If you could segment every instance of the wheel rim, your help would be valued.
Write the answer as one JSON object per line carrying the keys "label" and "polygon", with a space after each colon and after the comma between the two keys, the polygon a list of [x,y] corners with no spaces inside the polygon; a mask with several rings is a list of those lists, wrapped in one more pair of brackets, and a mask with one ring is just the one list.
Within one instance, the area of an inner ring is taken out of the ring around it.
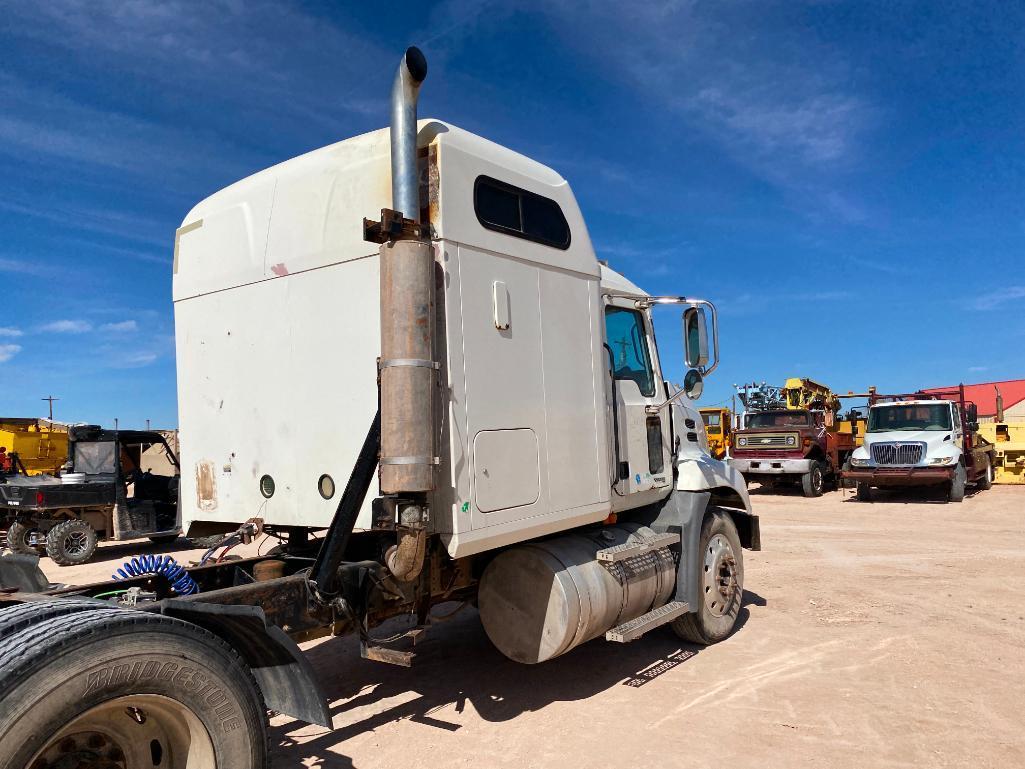
{"label": "wheel rim", "polygon": [[78,767],[90,769],[131,769],[135,767],[158,766],[162,769],[197,769],[201,767],[216,768],[216,759],[210,735],[198,717],[183,703],[158,695],[128,695],[107,701],[79,715],[53,735],[28,764],[29,769],[50,769],[54,767]]}
{"label": "wheel rim", "polygon": [[703,581],[705,606],[714,616],[721,616],[727,612],[732,605],[738,591],[737,566],[735,553],[729,540],[723,534],[716,534],[709,541],[705,552]]}
{"label": "wheel rim", "polygon": [[88,536],[86,532],[78,531],[74,531],[65,535],[63,542],[63,550],[69,556],[79,556],[85,553],[88,548]]}
{"label": "wheel rim", "polygon": [[813,481],[813,487],[816,492],[822,489],[823,481],[823,475],[821,470],[818,466],[813,469],[812,483]]}

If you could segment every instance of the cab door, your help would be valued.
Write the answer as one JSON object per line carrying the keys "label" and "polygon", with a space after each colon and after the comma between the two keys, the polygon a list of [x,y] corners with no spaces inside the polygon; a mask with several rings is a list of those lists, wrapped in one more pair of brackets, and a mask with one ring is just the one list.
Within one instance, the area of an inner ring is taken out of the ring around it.
{"label": "cab door", "polygon": [[613,418],[613,509],[625,509],[656,500],[668,491],[672,478],[669,409],[663,409],[657,414],[647,414],[646,407],[660,404],[666,399],[647,313],[635,308],[631,299],[609,299],[605,309],[605,346],[610,374]]}

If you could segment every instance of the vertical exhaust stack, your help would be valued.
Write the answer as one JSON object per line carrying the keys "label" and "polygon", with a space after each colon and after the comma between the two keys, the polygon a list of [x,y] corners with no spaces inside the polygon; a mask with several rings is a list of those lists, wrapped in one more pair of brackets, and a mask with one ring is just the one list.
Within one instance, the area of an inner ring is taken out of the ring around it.
{"label": "vertical exhaust stack", "polygon": [[[434,489],[435,442],[434,413],[435,363],[433,359],[434,313],[434,262],[432,246],[419,226],[420,202],[417,154],[417,96],[427,72],[426,60],[418,48],[410,47],[402,58],[392,89],[391,162],[394,215],[399,219],[413,220],[391,230],[387,241],[380,247],[381,335],[380,387],[381,431],[380,485],[382,493],[422,500],[422,495]],[[426,520],[426,506],[399,509],[399,524],[416,526]]]}

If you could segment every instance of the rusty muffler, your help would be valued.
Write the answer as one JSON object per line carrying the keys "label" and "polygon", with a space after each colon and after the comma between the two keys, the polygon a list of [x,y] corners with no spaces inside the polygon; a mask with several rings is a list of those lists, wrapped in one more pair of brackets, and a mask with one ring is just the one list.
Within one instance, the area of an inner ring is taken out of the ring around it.
{"label": "rusty muffler", "polygon": [[380,247],[381,358],[379,363],[381,420],[380,491],[394,498],[398,538],[387,559],[388,568],[402,581],[410,581],[422,571],[429,514],[425,495],[435,488],[435,446],[434,403],[437,364],[434,359],[434,251],[420,222],[420,189],[417,156],[417,98],[427,70],[426,59],[416,47],[408,48],[399,66],[392,89],[391,162],[394,217],[405,221]]}

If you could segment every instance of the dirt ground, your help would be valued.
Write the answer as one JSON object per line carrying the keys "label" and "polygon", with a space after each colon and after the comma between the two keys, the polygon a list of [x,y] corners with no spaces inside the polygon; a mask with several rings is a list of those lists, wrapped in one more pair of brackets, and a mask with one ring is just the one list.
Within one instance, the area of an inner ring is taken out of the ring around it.
{"label": "dirt ground", "polygon": [[[933,503],[908,494],[866,504],[834,491],[819,499],[754,492],[753,499],[762,524],[763,552],[745,554],[746,588],[739,629],[728,641],[705,649],[681,643],[665,628],[627,646],[594,641],[544,665],[528,667],[505,660],[490,646],[472,607],[432,628],[411,671],[362,660],[352,639],[332,639],[310,645],[309,654],[331,704],[334,730],[305,726],[279,715],[271,720],[273,768],[562,767],[858,767],[1023,767],[1025,758],[1025,488],[997,487],[956,504]],[[108,544],[101,560],[74,570],[42,562],[51,579],[74,584],[104,578],[132,549]],[[180,551],[179,560],[195,557],[199,551]]]}

